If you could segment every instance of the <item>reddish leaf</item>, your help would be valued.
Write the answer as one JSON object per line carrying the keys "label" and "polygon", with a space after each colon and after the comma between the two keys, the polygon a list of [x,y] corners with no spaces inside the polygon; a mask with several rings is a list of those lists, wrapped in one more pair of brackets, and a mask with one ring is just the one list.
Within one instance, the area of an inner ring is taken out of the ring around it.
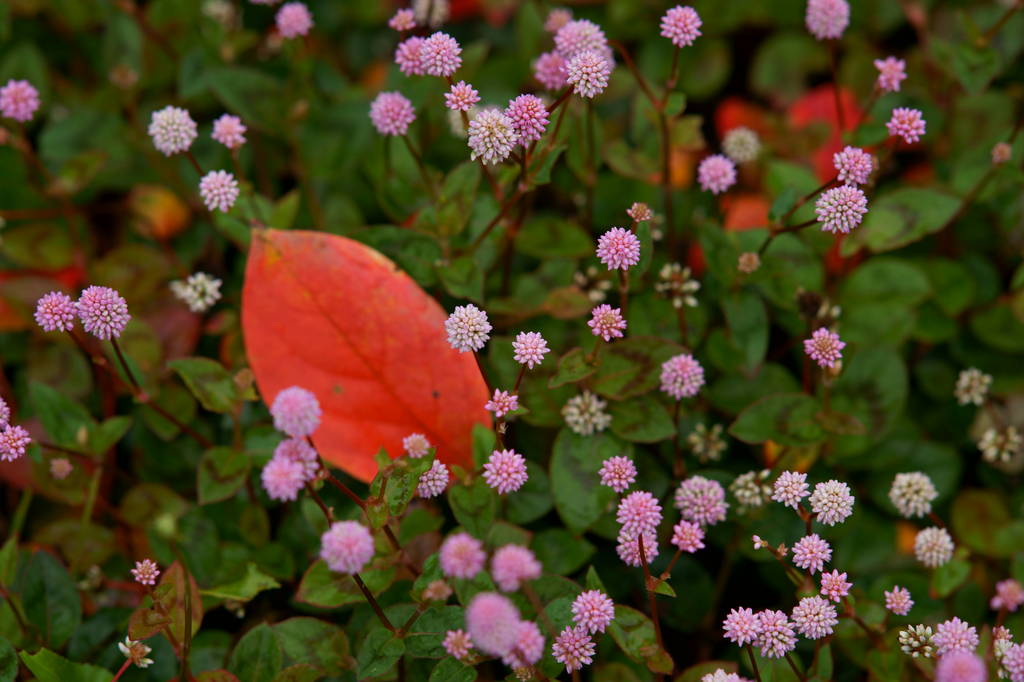
{"label": "reddish leaf", "polygon": [[448,345],[443,326],[446,314],[439,304],[387,258],[367,246],[343,237],[318,232],[264,230],[253,233],[243,293],[243,325],[247,354],[263,399],[270,402],[281,389],[298,384],[314,392],[323,408],[323,422],[312,438],[324,458],[361,480],[370,481],[377,469],[372,457],[383,446],[393,457],[401,453],[401,439],[413,431],[423,433],[437,448],[441,461],[471,466],[471,425],[488,422],[486,386],[471,355],[458,353]]}

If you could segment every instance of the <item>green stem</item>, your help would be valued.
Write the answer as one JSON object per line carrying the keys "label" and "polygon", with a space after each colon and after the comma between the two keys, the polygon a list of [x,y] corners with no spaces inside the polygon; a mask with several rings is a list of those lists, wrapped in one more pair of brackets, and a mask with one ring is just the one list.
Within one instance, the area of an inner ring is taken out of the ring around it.
{"label": "green stem", "polygon": [[81,521],[83,527],[90,522],[93,512],[103,471],[103,465],[98,465],[92,473],[86,499],[82,514]]}

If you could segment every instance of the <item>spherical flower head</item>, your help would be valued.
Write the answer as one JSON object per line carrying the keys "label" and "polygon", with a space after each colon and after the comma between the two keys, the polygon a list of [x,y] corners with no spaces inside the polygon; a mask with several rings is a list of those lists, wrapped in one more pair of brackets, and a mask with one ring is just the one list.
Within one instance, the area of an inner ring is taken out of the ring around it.
{"label": "spherical flower head", "polygon": [[561,413],[570,429],[579,435],[589,436],[596,432],[600,432],[607,428],[611,422],[611,416],[604,411],[608,404],[587,390],[572,398],[563,406]]}
{"label": "spherical flower head", "polygon": [[935,669],[935,682],[986,682],[988,676],[985,662],[974,653],[962,650],[957,650],[942,656]]}
{"label": "spherical flower head", "polygon": [[224,114],[214,121],[211,138],[228,148],[233,150],[241,147],[247,141],[244,135],[247,131],[247,128],[241,121],[239,117],[227,114]]}
{"label": "spherical flower head", "polygon": [[402,443],[405,453],[410,457],[415,458],[420,458],[428,454],[431,444],[427,438],[423,434],[417,433],[413,433],[403,438]]}
{"label": "spherical flower head", "polygon": [[426,38],[420,47],[420,58],[424,72],[428,75],[448,78],[463,64],[460,55],[462,50],[458,42],[448,34],[439,31]]}
{"label": "spherical flower head", "polygon": [[997,165],[1008,162],[1012,157],[1012,149],[1011,145],[1005,142],[999,142],[994,145],[991,151],[991,155],[992,163]]}
{"label": "spherical flower head", "polygon": [[125,299],[116,291],[108,287],[90,286],[81,293],[76,305],[76,308],[84,330],[102,340],[108,340],[119,337],[130,319]]}
{"label": "spherical flower head", "polygon": [[306,467],[300,462],[287,457],[278,457],[274,456],[264,467],[261,473],[262,485],[271,499],[279,501],[294,501],[308,480]]}
{"label": "spherical flower head", "polygon": [[518,363],[527,365],[528,369],[533,369],[535,365],[541,364],[545,356],[549,351],[546,341],[540,333],[534,332],[520,332],[513,342],[514,360]]}
{"label": "spherical flower head", "polygon": [[591,99],[602,92],[607,86],[612,66],[607,56],[601,52],[591,50],[582,52],[570,58],[566,66],[566,83],[573,86],[573,92],[585,98]]}
{"label": "spherical flower head", "polygon": [[798,632],[806,638],[814,640],[831,635],[834,627],[838,622],[837,614],[834,606],[824,599],[818,596],[814,596],[801,599],[797,606],[792,610],[791,619]]}
{"label": "spherical flower head", "polygon": [[55,480],[63,480],[69,476],[74,468],[71,462],[66,458],[61,457],[50,460],[49,467],[51,475]]}
{"label": "spherical flower head", "polygon": [[484,164],[494,164],[502,162],[508,157],[519,140],[512,120],[501,111],[495,108],[481,110],[469,123],[467,142],[471,150],[471,161],[480,158]]}
{"label": "spherical flower head", "polygon": [[896,615],[905,616],[908,614],[914,603],[911,597],[911,593],[905,588],[895,585],[891,591],[884,591],[885,608]]}
{"label": "spherical flower head", "polygon": [[379,134],[389,136],[401,136],[406,134],[409,126],[416,118],[415,112],[411,102],[399,92],[383,92],[378,94],[371,104],[370,109],[370,118],[373,125]]}
{"label": "spherical flower head", "polygon": [[452,588],[443,580],[434,580],[429,583],[422,591],[421,595],[423,600],[430,601],[436,601],[445,602],[453,593]]}
{"label": "spherical flower head", "polygon": [[640,261],[640,240],[632,231],[619,227],[613,227],[599,238],[596,254],[600,261],[607,266],[609,270],[621,269],[626,270]]}
{"label": "spherical flower head", "polygon": [[796,646],[796,638],[792,626],[784,612],[773,610],[764,610],[757,614],[760,625],[760,630],[754,645],[760,648],[761,655],[767,658],[781,658]]}
{"label": "spherical flower head", "polygon": [[418,36],[413,36],[398,44],[394,59],[400,70],[404,74],[408,76],[417,75],[425,75],[425,65],[421,59],[422,49],[425,39]]}
{"label": "spherical flower head", "polygon": [[311,481],[320,470],[318,453],[304,438],[289,438],[280,442],[276,447],[274,453],[274,458],[285,458],[297,462],[303,466],[305,481]]}
{"label": "spherical flower head", "polygon": [[1004,652],[1001,661],[1002,667],[1009,676],[1011,682],[1024,682],[1024,645],[1020,644],[1011,644]]}
{"label": "spherical flower head", "polygon": [[843,521],[851,515],[855,500],[850,491],[849,487],[846,483],[834,480],[817,483],[809,500],[812,512],[816,514],[816,520],[825,525],[832,526]]}
{"label": "spherical flower head", "polygon": [[879,73],[877,78],[876,85],[881,92],[898,92],[902,81],[907,77],[905,71],[905,61],[892,56],[882,59],[876,59],[873,63]]}
{"label": "spherical flower head", "polygon": [[761,265],[760,256],[755,252],[745,252],[738,255],[737,267],[738,271],[745,274],[751,274],[757,271]]}
{"label": "spherical flower head", "polygon": [[653,212],[648,205],[648,204],[640,202],[634,202],[626,212],[629,217],[635,222],[645,222],[653,219]]}
{"label": "spherical flower head", "polygon": [[992,377],[973,367],[960,372],[957,379],[954,394],[960,405],[973,404],[979,406],[983,405],[987,397],[992,381]]}
{"label": "spherical flower head", "polygon": [[404,32],[409,31],[416,27],[415,16],[412,9],[404,8],[396,11],[396,13],[389,19],[388,24],[389,28],[399,32]]}
{"label": "spherical flower head", "polygon": [[518,396],[502,390],[495,389],[493,396],[485,405],[485,409],[494,413],[496,418],[502,418],[507,414],[513,412],[518,409]]}
{"label": "spherical flower head", "polygon": [[919,656],[926,658],[932,657],[934,650],[932,643],[932,631],[931,627],[923,625],[912,625],[899,632],[898,639],[902,651],[907,654],[915,658]]}
{"label": "spherical flower head", "polygon": [[487,654],[500,657],[508,654],[515,647],[520,619],[519,613],[515,606],[508,598],[494,592],[482,592],[473,597],[466,610],[466,619],[467,629],[476,648]]}
{"label": "spherical flower head", "polygon": [[0,431],[7,426],[10,420],[11,414],[10,408],[4,399],[0,396]]}
{"label": "spherical flower head", "polygon": [[818,40],[839,39],[849,24],[850,7],[846,0],[808,0],[805,17],[806,25],[810,33]]}
{"label": "spherical flower head", "polygon": [[742,646],[755,642],[759,637],[762,627],[758,615],[748,608],[732,609],[723,622],[724,637],[738,646]]}
{"label": "spherical flower head", "polygon": [[678,354],[661,364],[661,390],[673,398],[679,400],[696,396],[705,381],[703,367],[691,354]]}
{"label": "spherical flower head", "polygon": [[448,630],[442,642],[442,645],[448,654],[458,660],[461,660],[467,657],[472,645],[469,635],[461,628],[456,630]]}
{"label": "spherical flower head", "polygon": [[824,192],[818,199],[815,206],[818,221],[822,224],[822,231],[845,234],[859,226],[868,210],[868,206],[866,197],[861,189],[848,185],[842,185]]}
{"label": "spherical flower head", "polygon": [[844,597],[848,595],[852,583],[846,582],[847,573],[841,573],[837,570],[834,570],[830,573],[822,573],[820,582],[821,588],[821,593],[827,596],[837,603]]}
{"label": "spherical flower head", "polygon": [[467,112],[471,110],[480,100],[478,91],[469,84],[464,81],[460,81],[451,85],[449,92],[445,94],[445,105],[449,110]]}
{"label": "spherical flower head", "polygon": [[841,350],[846,346],[845,342],[841,341],[839,335],[824,326],[814,331],[810,339],[803,340],[805,353],[819,365],[824,368],[833,368],[842,357]]}
{"label": "spherical flower head", "polygon": [[725,490],[718,482],[701,476],[697,475],[684,480],[677,489],[674,500],[675,506],[679,509],[683,519],[697,523],[703,526],[712,525],[725,520],[729,504],[725,502]]}
{"label": "spherical flower head", "polygon": [[832,553],[830,545],[817,534],[810,534],[797,541],[792,548],[794,565],[802,569],[809,570],[811,574],[822,570],[825,563],[831,559]]}
{"label": "spherical flower head", "polygon": [[1014,613],[1024,602],[1024,588],[1018,580],[1011,579],[1007,579],[997,583],[995,587],[996,593],[990,601],[990,607],[997,610],[1004,609]]}
{"label": "spherical flower head", "polygon": [[568,60],[582,52],[592,51],[601,52],[607,49],[608,45],[606,37],[602,30],[597,24],[585,19],[569,21],[557,31],[554,37],[555,51]]}
{"label": "spherical flower head", "polygon": [[625,456],[613,456],[604,461],[598,472],[602,484],[611,488],[617,493],[622,493],[636,480],[637,470],[633,462]]}
{"label": "spherical flower head", "polygon": [[443,493],[447,488],[449,481],[449,471],[445,464],[436,459],[432,464],[430,469],[423,473],[418,480],[417,493],[421,498],[430,498],[435,497]]}
{"label": "spherical flower head", "polygon": [[477,575],[483,568],[486,558],[482,543],[467,533],[461,532],[450,535],[442,544],[439,551],[439,558],[442,571],[446,577],[470,579]]}
{"label": "spherical flower head", "polygon": [[809,488],[806,482],[806,474],[792,471],[784,471],[774,483],[772,499],[796,510],[802,499],[809,495]]}
{"label": "spherical flower head", "polygon": [[595,646],[590,635],[584,628],[566,626],[552,643],[551,654],[556,661],[565,665],[567,672],[571,673],[580,670],[584,666],[592,663],[595,650]]}
{"label": "spherical flower head", "polygon": [[46,332],[59,331],[69,331],[73,329],[76,316],[75,304],[70,297],[61,292],[54,291],[45,295],[38,300],[34,317],[38,325]]}
{"label": "spherical flower head", "polygon": [[867,183],[870,176],[874,169],[874,158],[859,147],[847,146],[842,150],[833,154],[833,163],[838,175],[836,179],[848,185],[862,185]]}
{"label": "spherical flower head", "polygon": [[495,450],[483,467],[483,478],[490,487],[495,489],[499,494],[505,494],[516,491],[527,481],[528,477],[525,459],[519,454],[512,450]]}
{"label": "spherical flower head", "polygon": [[535,79],[545,88],[549,90],[556,90],[565,86],[567,74],[566,70],[567,62],[565,58],[556,52],[547,52],[541,54],[535,61],[533,65]]}
{"label": "spherical flower head", "polygon": [[755,160],[760,152],[761,143],[756,132],[744,126],[740,126],[729,130],[722,140],[722,148],[726,156],[736,163],[747,163]]}
{"label": "spherical flower head", "polygon": [[661,31],[660,35],[671,40],[676,47],[680,48],[692,45],[695,39],[701,35],[700,29],[702,22],[697,12],[691,7],[677,5],[666,12],[662,17],[660,25]]}
{"label": "spherical flower head", "polygon": [[936,568],[946,563],[952,558],[955,546],[951,537],[946,529],[937,527],[929,527],[918,532],[915,538],[914,549],[916,558],[924,565],[930,568]]}
{"label": "spherical flower head", "polygon": [[495,551],[491,561],[491,574],[496,584],[502,591],[509,592],[518,590],[523,582],[539,578],[543,568],[532,551],[520,545],[509,544],[501,547]]}
{"label": "spherical flower head", "polygon": [[740,677],[737,673],[727,673],[723,668],[717,668],[714,672],[706,674],[701,677],[700,682],[750,682],[745,678]]}
{"label": "spherical flower head", "polygon": [[487,341],[492,327],[489,322],[486,312],[471,304],[456,307],[446,321],[445,326],[449,343],[452,347],[461,352],[479,351]]}
{"label": "spherical flower head", "polygon": [[931,503],[937,498],[938,493],[930,478],[921,471],[896,474],[889,492],[889,498],[902,516],[909,518],[925,516],[931,512]]}
{"label": "spherical flower head", "polygon": [[890,136],[899,136],[908,144],[916,143],[926,133],[926,122],[921,111],[914,109],[900,107],[893,110],[890,119],[886,124]]}
{"label": "spherical flower head", "polygon": [[617,507],[616,520],[622,527],[623,533],[634,534],[642,532],[654,532],[662,519],[662,509],[656,498],[648,491],[635,491],[621,499]]}
{"label": "spherical flower head", "polygon": [[288,2],[278,10],[275,20],[277,29],[281,36],[288,39],[306,35],[313,26],[312,16],[306,5],[300,2]]}
{"label": "spherical flower head", "polygon": [[187,110],[172,106],[168,106],[163,109],[153,112],[148,130],[156,148],[166,156],[187,151],[197,136],[197,127]]}
{"label": "spherical flower head", "polygon": [[544,30],[549,33],[555,33],[572,20],[573,15],[571,10],[564,8],[552,8],[548,14],[544,23]]}
{"label": "spherical flower head", "polygon": [[139,668],[146,668],[153,664],[153,660],[148,658],[148,654],[153,650],[148,646],[139,641],[132,641],[127,635],[123,642],[118,642],[118,647],[121,653],[134,665]]}
{"label": "spherical flower head", "polygon": [[594,336],[598,336],[607,342],[614,338],[621,338],[628,322],[622,317],[620,308],[613,308],[607,304],[603,304],[592,309],[592,317],[588,324]]}
{"label": "spherical flower head", "polygon": [[26,80],[15,80],[11,79],[0,90],[0,113],[5,117],[24,123],[30,121],[40,105],[39,94],[35,87]]}
{"label": "spherical flower head", "polygon": [[353,574],[359,572],[372,558],[374,554],[374,542],[370,531],[363,525],[355,521],[339,521],[332,524],[328,530],[322,535],[320,556],[332,571],[345,574]]}
{"label": "spherical flower head", "polygon": [[[618,537],[617,554],[624,563],[633,567],[641,567],[644,561],[650,563],[659,555],[660,551],[657,541],[657,536],[652,532],[646,532],[639,534],[622,531]],[[643,558],[640,553],[640,538],[642,538],[643,546]]]}
{"label": "spherical flower head", "polygon": [[735,183],[737,178],[736,167],[732,160],[723,155],[716,154],[707,157],[702,160],[698,168],[698,181],[703,191],[709,191],[717,195],[727,190]]}
{"label": "spherical flower head", "polygon": [[689,553],[693,553],[705,547],[703,542],[704,536],[704,530],[699,524],[685,520],[679,521],[673,528],[673,534],[670,542],[680,550]]}
{"label": "spherical flower head", "polygon": [[316,396],[310,391],[298,386],[292,386],[279,392],[275,398],[270,408],[270,412],[273,418],[275,428],[294,438],[303,438],[311,435],[319,426],[322,412]]}
{"label": "spherical flower head", "polygon": [[221,299],[222,295],[220,289],[222,285],[221,280],[203,272],[197,272],[190,275],[184,280],[175,280],[170,283],[169,287],[176,298],[186,303],[192,312],[199,313],[207,311]]}
{"label": "spherical flower head", "polygon": [[955,617],[938,625],[932,640],[937,654],[941,656],[950,652],[959,650],[972,651],[978,646],[979,640],[975,627]]}
{"label": "spherical flower head", "polygon": [[523,94],[511,100],[504,113],[512,122],[514,130],[519,138],[519,144],[525,145],[530,142],[540,140],[544,133],[549,121],[548,112],[542,100],[537,96],[530,94]]}
{"label": "spherical flower head", "polygon": [[160,571],[156,563],[147,558],[141,561],[135,562],[135,567],[130,571],[135,581],[143,585],[152,586],[156,584],[156,578],[160,575]]}
{"label": "spherical flower head", "polygon": [[199,193],[209,211],[218,210],[225,213],[229,211],[239,196],[239,186],[234,176],[230,173],[222,170],[209,172],[201,178],[199,185]]}
{"label": "spherical flower head", "polygon": [[522,620],[518,624],[515,644],[509,653],[502,657],[502,662],[517,671],[537,664],[543,656],[545,640],[539,628],[535,622]]}
{"label": "spherical flower head", "polygon": [[589,590],[580,593],[573,603],[571,608],[574,624],[590,633],[604,632],[609,623],[615,618],[614,602],[603,592],[599,590]]}

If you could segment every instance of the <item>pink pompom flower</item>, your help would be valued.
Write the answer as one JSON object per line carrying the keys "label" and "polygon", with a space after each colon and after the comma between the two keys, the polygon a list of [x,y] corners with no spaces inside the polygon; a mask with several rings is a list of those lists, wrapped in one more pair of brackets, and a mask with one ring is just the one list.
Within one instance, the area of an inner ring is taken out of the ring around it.
{"label": "pink pompom flower", "polygon": [[699,524],[688,521],[684,519],[679,521],[673,528],[673,534],[670,542],[680,550],[689,553],[693,553],[705,547],[703,542],[704,536],[704,530]]}
{"label": "pink pompom flower", "polygon": [[544,23],[544,30],[549,33],[555,33],[572,20],[573,15],[571,10],[564,8],[552,8],[548,14]]}
{"label": "pink pompom flower", "polygon": [[535,61],[533,65],[535,79],[545,88],[549,90],[556,90],[565,86],[567,75],[566,69],[567,63],[564,57],[556,52],[547,52],[540,55]]}
{"label": "pink pompom flower", "polygon": [[247,141],[244,135],[247,131],[247,128],[241,121],[239,117],[227,114],[224,114],[214,121],[211,138],[228,148],[233,150],[241,147]]}
{"label": "pink pompom flower", "polygon": [[735,164],[732,160],[722,154],[714,154],[703,159],[698,168],[698,181],[703,191],[709,191],[716,195],[725,191],[735,184],[737,176]]}
{"label": "pink pompom flower", "polygon": [[425,66],[421,58],[423,44],[425,39],[418,36],[412,36],[400,43],[396,48],[394,59],[401,72],[407,76],[418,75],[425,75]]}
{"label": "pink pompom flower", "polygon": [[0,396],[0,431],[7,426],[10,420],[11,414],[10,408],[4,399]]}
{"label": "pink pompom flower", "polygon": [[423,70],[428,75],[448,78],[461,66],[462,62],[460,55],[462,50],[458,42],[448,34],[438,31],[424,40],[420,48],[420,58]]}
{"label": "pink pompom flower", "polygon": [[279,392],[275,398],[270,408],[270,412],[273,419],[275,428],[294,438],[302,438],[311,435],[319,425],[322,413],[316,396],[310,391],[298,386],[292,386]]}
{"label": "pink pompom flower", "polygon": [[852,514],[855,499],[851,493],[849,487],[846,483],[835,480],[829,480],[815,485],[814,490],[809,499],[811,510],[816,516],[816,520],[824,525],[831,526],[842,522]]}
{"label": "pink pompom flower", "polygon": [[830,573],[822,573],[820,581],[821,589],[821,593],[827,596],[837,603],[844,597],[848,595],[852,583],[846,582],[847,573],[841,573],[837,570],[834,570]]}
{"label": "pink pompom flower", "polygon": [[519,144],[525,146],[530,142],[540,140],[544,133],[549,122],[547,109],[540,98],[531,94],[522,94],[511,100],[504,113],[512,122],[513,128],[517,135]]}
{"label": "pink pompom flower", "polygon": [[825,191],[818,199],[815,206],[817,217],[822,226],[822,231],[846,234],[861,224],[863,217],[868,211],[867,199],[863,191],[857,187],[849,185],[843,185]]}
{"label": "pink pompom flower", "polygon": [[430,498],[435,497],[443,493],[447,488],[449,481],[449,471],[445,464],[436,459],[429,469],[420,476],[417,487],[417,494],[423,498]]}
{"label": "pink pompom flower", "polygon": [[60,331],[69,331],[73,329],[76,312],[75,304],[70,297],[61,292],[54,291],[45,295],[38,300],[34,316],[36,322],[45,332]]}
{"label": "pink pompom flower", "polygon": [[805,18],[806,25],[810,33],[818,40],[839,39],[849,24],[850,7],[846,0],[808,0]]}
{"label": "pink pompom flower", "polygon": [[756,614],[761,625],[755,644],[760,650],[761,655],[767,658],[781,658],[794,648],[796,644],[796,636],[785,612],[774,610],[765,610]]}
{"label": "pink pompom flower", "polygon": [[507,655],[516,644],[520,619],[519,613],[515,606],[508,598],[494,592],[482,592],[473,597],[466,610],[467,629],[476,648],[488,655],[501,657]]}
{"label": "pink pompom flower", "polygon": [[499,419],[512,412],[518,409],[518,395],[503,390],[495,389],[492,397],[485,405],[485,409],[493,413]]}
{"label": "pink pompom flower", "polygon": [[339,521],[332,524],[328,530],[321,536],[321,548],[320,555],[332,571],[345,574],[351,574],[358,573],[372,558],[374,554],[374,542],[370,531],[363,525],[355,521]]}
{"label": "pink pompom flower", "polygon": [[794,509],[798,508],[801,500],[809,495],[809,490],[806,480],[806,474],[792,471],[784,471],[774,483],[772,499]]}
{"label": "pink pompom flower", "polygon": [[483,467],[483,478],[490,487],[495,489],[499,494],[505,494],[516,491],[528,480],[528,476],[525,459],[519,454],[512,450],[495,450]]}
{"label": "pink pompom flower", "polygon": [[926,123],[920,110],[900,107],[893,110],[890,119],[886,124],[887,129],[890,136],[899,136],[908,144],[917,143],[926,131]]}
{"label": "pink pompom flower", "polygon": [[52,477],[58,480],[63,480],[70,475],[74,468],[70,461],[66,458],[61,457],[50,460],[50,472]]}
{"label": "pink pompom flower", "polygon": [[501,547],[495,551],[491,561],[491,574],[496,584],[502,591],[509,592],[518,590],[523,582],[540,578],[542,567],[532,551],[520,545],[509,544]]}
{"label": "pink pompom flower", "polygon": [[758,615],[748,608],[732,609],[723,622],[724,637],[738,646],[754,643],[759,636],[762,628]]}
{"label": "pink pompom flower", "polygon": [[590,635],[583,628],[566,626],[552,644],[551,652],[554,659],[565,666],[567,671],[571,673],[580,670],[583,666],[592,664],[595,646]]}
{"label": "pink pompom flower", "polygon": [[140,561],[135,562],[135,567],[130,571],[135,581],[143,585],[152,586],[156,584],[156,580],[160,573],[157,563],[147,558]]}
{"label": "pink pompom flower", "polygon": [[792,548],[794,565],[802,569],[809,570],[811,574],[822,570],[825,563],[831,559],[832,551],[830,545],[817,534],[810,534],[797,541]]}
{"label": "pink pompom flower", "polygon": [[409,126],[416,118],[415,112],[411,102],[399,92],[380,92],[372,102],[370,108],[370,118],[373,125],[379,134],[389,136],[401,136],[406,134]]}
{"label": "pink pompom flower", "polygon": [[442,642],[442,646],[448,654],[458,660],[462,660],[468,656],[472,644],[469,635],[464,630],[458,629],[447,631],[445,637]]}
{"label": "pink pompom flower", "polygon": [[163,109],[153,112],[148,129],[148,133],[152,139],[155,147],[166,156],[187,151],[197,136],[197,126],[187,110],[172,106],[168,106]]}
{"label": "pink pompom flower", "polygon": [[835,607],[826,600],[818,596],[812,596],[801,599],[797,606],[793,608],[791,619],[798,632],[805,637],[812,640],[820,639],[832,634],[834,626],[838,623],[838,619]]}
{"label": "pink pompom flower", "polygon": [[847,146],[842,150],[833,155],[833,162],[837,172],[837,178],[840,182],[850,185],[862,185],[867,183],[870,176],[874,169],[874,158],[862,149],[851,146]]}
{"label": "pink pompom flower", "polygon": [[478,103],[480,99],[478,91],[469,84],[464,81],[460,81],[451,85],[449,92],[445,94],[445,106],[452,111],[458,111],[467,112],[471,110],[474,105]]}
{"label": "pink pompom flower", "polygon": [[657,499],[649,491],[636,491],[626,496],[619,501],[616,514],[616,521],[621,525],[623,534],[652,533],[656,530],[662,519],[662,509]]}
{"label": "pink pompom flower", "polygon": [[403,438],[402,444],[403,448],[408,456],[414,458],[420,458],[426,455],[431,447],[431,443],[423,434],[417,433],[413,433]]}
{"label": "pink pompom flower", "polygon": [[452,347],[461,352],[472,352],[481,350],[489,338],[489,334],[492,328],[489,322],[486,312],[471,304],[456,307],[444,324],[449,343]]}
{"label": "pink pompom flower", "polygon": [[932,641],[936,649],[936,653],[941,656],[950,652],[960,650],[973,651],[979,645],[979,639],[976,628],[956,617],[955,617],[937,625]]}
{"label": "pink pompom flower", "polygon": [[940,657],[935,669],[935,682],[985,682],[988,678],[988,672],[985,662],[973,652],[964,650],[956,650]]}
{"label": "pink pompom flower", "polygon": [[211,212],[217,210],[226,213],[232,208],[240,193],[237,181],[231,173],[221,170],[209,172],[201,178],[199,185],[199,192],[206,206]]}
{"label": "pink pompom flower", "polygon": [[695,39],[701,35],[700,29],[702,22],[697,12],[691,7],[677,5],[667,11],[660,21],[660,35],[671,40],[676,47],[680,48],[692,45]]}
{"label": "pink pompom flower", "polygon": [[279,9],[275,18],[277,30],[284,38],[293,38],[306,35],[311,29],[313,25],[313,18],[307,6],[301,2],[288,2]]}
{"label": "pink pompom flower", "polygon": [[1011,579],[1007,579],[997,583],[995,587],[996,593],[990,600],[990,607],[996,610],[1005,609],[1011,612],[1015,612],[1024,602],[1024,588],[1017,580]]}
{"label": "pink pompom flower", "polygon": [[274,500],[281,501],[294,501],[297,497],[299,492],[307,482],[306,467],[300,462],[291,458],[275,456],[268,461],[261,473],[261,482],[269,497]]}
{"label": "pink pompom flower", "polygon": [[415,15],[412,9],[406,8],[398,9],[388,22],[388,26],[392,29],[399,32],[405,32],[411,30],[416,27]]}
{"label": "pink pompom flower", "polygon": [[885,607],[888,610],[897,615],[904,616],[908,614],[914,603],[909,590],[899,586],[894,586],[891,591],[884,591]]}
{"label": "pink pompom flower", "polygon": [[320,468],[318,454],[305,438],[287,438],[277,445],[274,452],[274,458],[286,458],[298,462],[303,466],[306,481],[312,480],[317,474]]}
{"label": "pink pompom flower", "polygon": [[1024,645],[1020,644],[1012,644],[1004,651],[1001,662],[1002,668],[1008,673],[1011,682],[1024,682]]}
{"label": "pink pompom flower", "polygon": [[611,488],[617,493],[622,493],[635,481],[637,473],[634,463],[625,456],[614,456],[604,461],[598,473],[602,484]]}
{"label": "pink pompom flower", "polygon": [[467,143],[471,151],[471,161],[480,158],[484,164],[497,164],[508,158],[519,139],[512,120],[503,112],[495,108],[490,108],[479,112],[470,122],[467,133]]}
{"label": "pink pompom flower", "polygon": [[814,331],[810,339],[803,340],[805,353],[819,365],[824,368],[833,368],[842,358],[841,350],[847,345],[840,339],[839,335],[824,327],[822,327]]}
{"label": "pink pompom flower", "polygon": [[547,343],[541,334],[536,332],[520,332],[513,342],[514,360],[518,363],[527,365],[528,369],[533,369],[535,365],[541,364],[545,356],[549,351]]}
{"label": "pink pompom flower", "polygon": [[102,340],[109,340],[120,336],[131,317],[128,312],[126,301],[118,292],[111,288],[99,286],[90,286],[81,293],[76,305],[77,312],[84,330]]}
{"label": "pink pompom flower", "polygon": [[502,662],[515,670],[532,666],[538,663],[543,656],[545,640],[536,623],[532,621],[522,620],[518,623],[515,643],[509,653],[502,657]]}
{"label": "pink pompom flower", "polygon": [[691,355],[683,353],[673,357],[661,364],[661,390],[676,400],[692,397],[696,395],[705,382],[703,366]]}
{"label": "pink pompom flower", "polygon": [[890,56],[882,60],[876,59],[873,63],[879,73],[877,79],[876,84],[880,91],[885,92],[898,92],[901,86],[901,82],[907,77],[905,71],[905,61],[892,56]]}
{"label": "pink pompom flower", "polygon": [[[638,567],[642,566],[643,561],[650,563],[659,555],[660,551],[657,540],[657,536],[652,532],[645,532],[640,534],[621,531],[618,536],[617,554],[622,561],[629,566]],[[643,542],[643,558],[640,552],[640,538]]]}
{"label": "pink pompom flower", "polygon": [[697,523],[703,526],[712,525],[725,520],[729,504],[725,502],[725,490],[718,482],[701,476],[695,475],[683,481],[676,491],[674,501],[683,519]]}
{"label": "pink pompom flower", "polygon": [[24,123],[31,120],[40,105],[39,93],[32,84],[25,80],[16,80],[10,79],[0,90],[0,113],[5,117]]}
{"label": "pink pompom flower", "polygon": [[628,322],[622,317],[620,308],[613,308],[607,304],[602,304],[592,309],[592,317],[588,324],[594,336],[598,336],[607,342],[614,338],[621,338]]}
{"label": "pink pompom flower", "polygon": [[597,24],[585,19],[569,21],[556,31],[554,38],[555,50],[567,60],[583,52],[591,51],[603,52],[608,49],[607,39],[603,31]]}
{"label": "pink pompom flower", "polygon": [[619,227],[613,227],[599,238],[596,254],[600,261],[607,266],[609,270],[621,269],[626,270],[640,261],[640,240],[632,231]]}
{"label": "pink pompom flower", "polygon": [[599,590],[587,590],[579,594],[572,604],[571,609],[574,624],[592,634],[604,631],[614,618],[615,614],[614,603],[605,593]]}
{"label": "pink pompom flower", "polygon": [[461,532],[450,535],[442,544],[439,551],[439,558],[442,571],[446,577],[470,579],[477,575],[483,568],[486,558],[482,543],[467,533]]}
{"label": "pink pompom flower", "polygon": [[591,50],[579,53],[571,58],[566,65],[566,83],[573,86],[573,92],[584,98],[591,99],[603,92],[606,87],[612,70],[612,66],[607,56],[603,53]]}

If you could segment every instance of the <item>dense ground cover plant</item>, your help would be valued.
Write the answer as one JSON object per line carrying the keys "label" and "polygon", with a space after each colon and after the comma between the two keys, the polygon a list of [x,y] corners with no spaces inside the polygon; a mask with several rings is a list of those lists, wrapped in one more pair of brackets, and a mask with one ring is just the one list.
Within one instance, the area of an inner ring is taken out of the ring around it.
{"label": "dense ground cover plant", "polygon": [[1023,2],[784,0],[769,3],[543,2],[416,0],[411,7],[362,2],[17,0],[0,7],[0,400],[0,681],[241,680],[673,679],[683,682],[1024,679],[1023,425],[1022,111]]}

